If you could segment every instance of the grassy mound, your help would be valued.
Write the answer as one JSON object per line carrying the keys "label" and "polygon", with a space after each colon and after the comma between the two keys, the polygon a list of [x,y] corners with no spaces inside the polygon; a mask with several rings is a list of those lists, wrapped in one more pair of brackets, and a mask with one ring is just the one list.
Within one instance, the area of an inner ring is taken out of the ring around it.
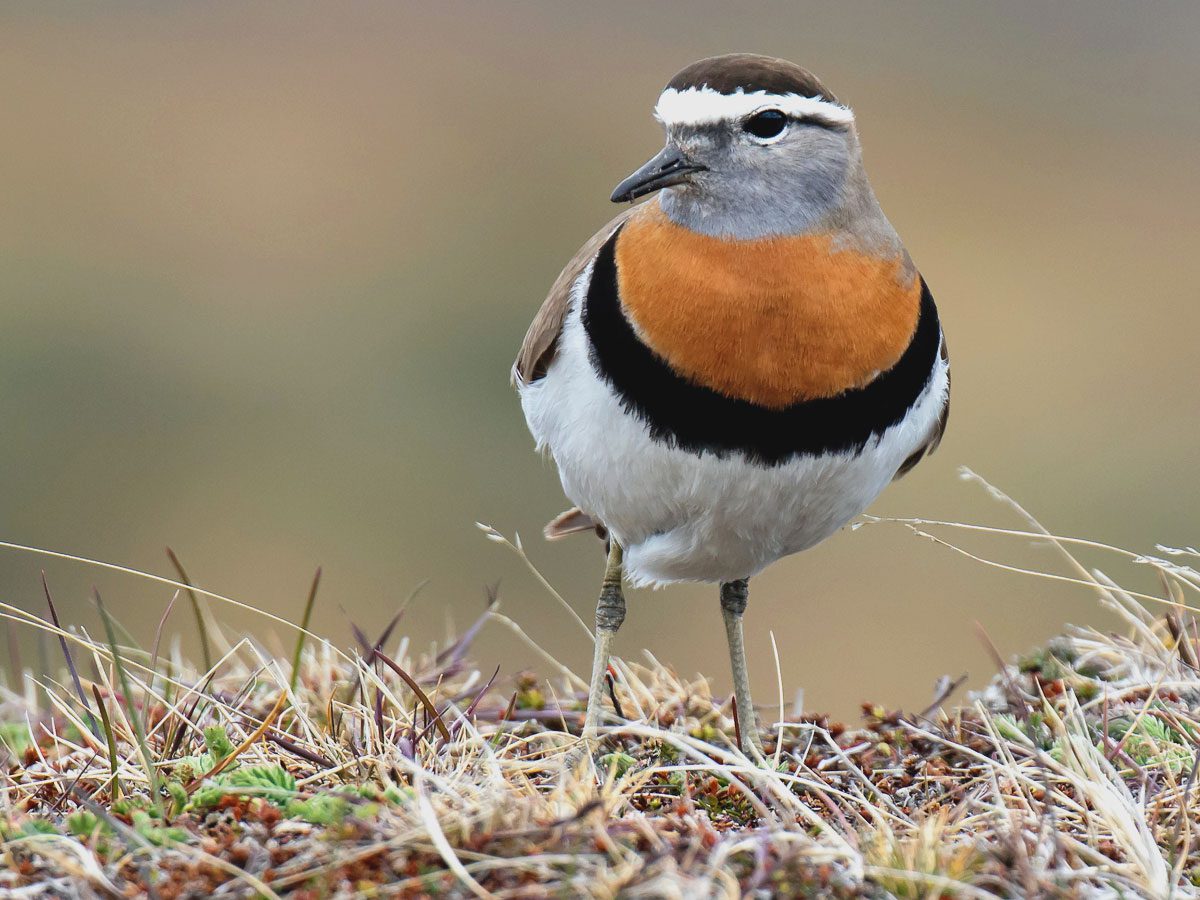
{"label": "grassy mound", "polygon": [[1160,570],[1167,615],[1154,617],[1129,593],[1078,565],[1070,578],[1090,585],[1127,625],[1120,636],[1078,627],[1001,672],[987,689],[954,709],[940,704],[916,714],[870,707],[854,727],[780,710],[764,710],[766,757],[750,760],[737,751],[727,698],[657,662],[616,662],[613,693],[624,718],[613,722],[595,763],[576,753],[586,685],[548,657],[552,678],[501,679],[469,663],[470,639],[489,619],[516,628],[493,606],[462,638],[425,657],[410,655],[403,639],[362,635],[350,653],[312,635],[300,640],[294,661],[268,655],[252,640],[229,641],[210,621],[211,667],[136,646],[102,610],[103,639],[3,606],[0,615],[61,638],[65,664],[61,677],[2,688],[0,713],[0,897],[396,896],[772,896],[869,897],[1194,896],[1200,879],[1200,814],[1192,797],[1200,735],[1200,634],[1182,602],[1186,591],[1200,589],[1193,550],[1166,559],[1136,559]]}

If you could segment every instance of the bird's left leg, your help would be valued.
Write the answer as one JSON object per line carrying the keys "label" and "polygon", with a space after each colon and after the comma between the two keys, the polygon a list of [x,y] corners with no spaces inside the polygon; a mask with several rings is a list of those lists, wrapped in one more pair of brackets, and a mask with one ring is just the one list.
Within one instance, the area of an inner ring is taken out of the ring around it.
{"label": "bird's left leg", "polygon": [[596,626],[594,655],[583,736],[587,740],[594,739],[600,722],[605,696],[605,681],[613,640],[625,617],[625,601],[623,593],[623,549],[610,532],[607,565],[596,609]]}
{"label": "bird's left leg", "polygon": [[751,695],[748,671],[744,646],[742,620],[748,601],[748,579],[734,580],[720,584],[720,598],[727,638],[734,686],[734,691],[742,751],[751,757],[762,752],[762,744],[759,736],[756,715]]}

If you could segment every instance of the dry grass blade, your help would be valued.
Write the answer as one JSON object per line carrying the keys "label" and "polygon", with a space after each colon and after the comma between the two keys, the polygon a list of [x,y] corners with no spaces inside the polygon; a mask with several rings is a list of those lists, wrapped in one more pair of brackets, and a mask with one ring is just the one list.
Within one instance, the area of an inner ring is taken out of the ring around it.
{"label": "dry grass blade", "polygon": [[160,647],[164,628],[172,610],[179,596],[179,592],[176,591],[166,606],[155,631],[155,635],[150,658],[150,669],[152,673],[157,671]]}
{"label": "dry grass blade", "polygon": [[103,731],[107,744],[111,775],[113,784],[114,794],[119,798],[122,792],[121,785],[118,774],[118,769],[120,758],[118,752],[116,740],[112,725],[98,687],[94,684],[92,688],[93,696],[100,714],[103,726]]}
{"label": "dry grass blade", "polygon": [[[68,644],[64,636],[60,632],[58,639],[77,696],[92,734],[98,739],[100,735],[100,731],[90,707],[85,697],[81,681]],[[45,598],[54,627],[61,632],[62,628],[48,584],[46,573],[42,569],[41,580]]]}
{"label": "dry grass blade", "polygon": [[511,541],[495,528],[489,525],[477,522],[476,527],[480,529],[488,540],[506,547],[519,557],[539,583],[579,626],[587,636],[589,640],[594,642],[594,636],[591,630],[579,615],[542,574],[529,558],[525,552],[519,536],[515,535],[515,541]]}
{"label": "dry grass blade", "polygon": [[417,682],[400,666],[393,660],[381,651],[376,650],[375,657],[386,665],[401,678],[421,703],[444,741],[448,743],[453,739],[440,714],[431,700]]}
{"label": "dry grass blade", "polygon": [[111,656],[121,690],[126,702],[127,718],[136,738],[137,745],[150,789],[149,802],[161,815],[162,809],[160,782],[157,770],[146,739],[146,734],[142,719],[137,710],[132,689],[116,639],[113,620],[104,605],[99,592],[94,591],[94,600],[101,614]]}
{"label": "dry grass blade", "polygon": [[200,640],[202,657],[205,669],[212,669],[212,654],[207,625],[202,607],[198,596],[187,573],[178,557],[171,547],[166,547],[166,554],[186,588],[196,622],[198,635]]}
{"label": "dry grass blade", "polygon": [[292,659],[291,675],[289,685],[291,692],[295,692],[298,681],[305,643],[307,637],[312,614],[322,573],[322,568],[318,567],[315,572],[307,598]]}

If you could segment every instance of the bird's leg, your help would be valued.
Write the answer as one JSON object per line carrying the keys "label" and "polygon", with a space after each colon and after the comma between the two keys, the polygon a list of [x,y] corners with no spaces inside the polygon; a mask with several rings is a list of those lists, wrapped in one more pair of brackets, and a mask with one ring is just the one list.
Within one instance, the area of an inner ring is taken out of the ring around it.
{"label": "bird's leg", "polygon": [[613,640],[625,617],[625,601],[623,593],[623,552],[621,546],[610,533],[608,557],[604,578],[597,604],[596,618],[595,648],[583,736],[586,739],[593,739],[600,723],[602,708],[605,698],[605,680]]}
{"label": "bird's leg", "polygon": [[740,735],[741,748],[748,756],[763,752],[759,734],[755,710],[752,700],[744,646],[742,620],[748,601],[748,579],[734,580],[720,584],[720,598],[729,651]]}

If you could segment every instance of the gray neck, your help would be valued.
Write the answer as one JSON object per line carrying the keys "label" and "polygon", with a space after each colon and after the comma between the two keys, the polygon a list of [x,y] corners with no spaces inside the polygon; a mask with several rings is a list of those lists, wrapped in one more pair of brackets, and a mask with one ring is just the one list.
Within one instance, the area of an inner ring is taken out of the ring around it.
{"label": "gray neck", "polygon": [[665,214],[674,222],[693,231],[715,237],[744,240],[810,234],[833,235],[839,246],[889,256],[905,254],[897,234],[883,213],[866,176],[856,141],[852,152],[842,166],[805,171],[803,179],[791,190],[778,190],[779,181],[765,178],[742,179],[728,195],[710,189],[701,182],[669,188],[659,194],[658,201]]}

